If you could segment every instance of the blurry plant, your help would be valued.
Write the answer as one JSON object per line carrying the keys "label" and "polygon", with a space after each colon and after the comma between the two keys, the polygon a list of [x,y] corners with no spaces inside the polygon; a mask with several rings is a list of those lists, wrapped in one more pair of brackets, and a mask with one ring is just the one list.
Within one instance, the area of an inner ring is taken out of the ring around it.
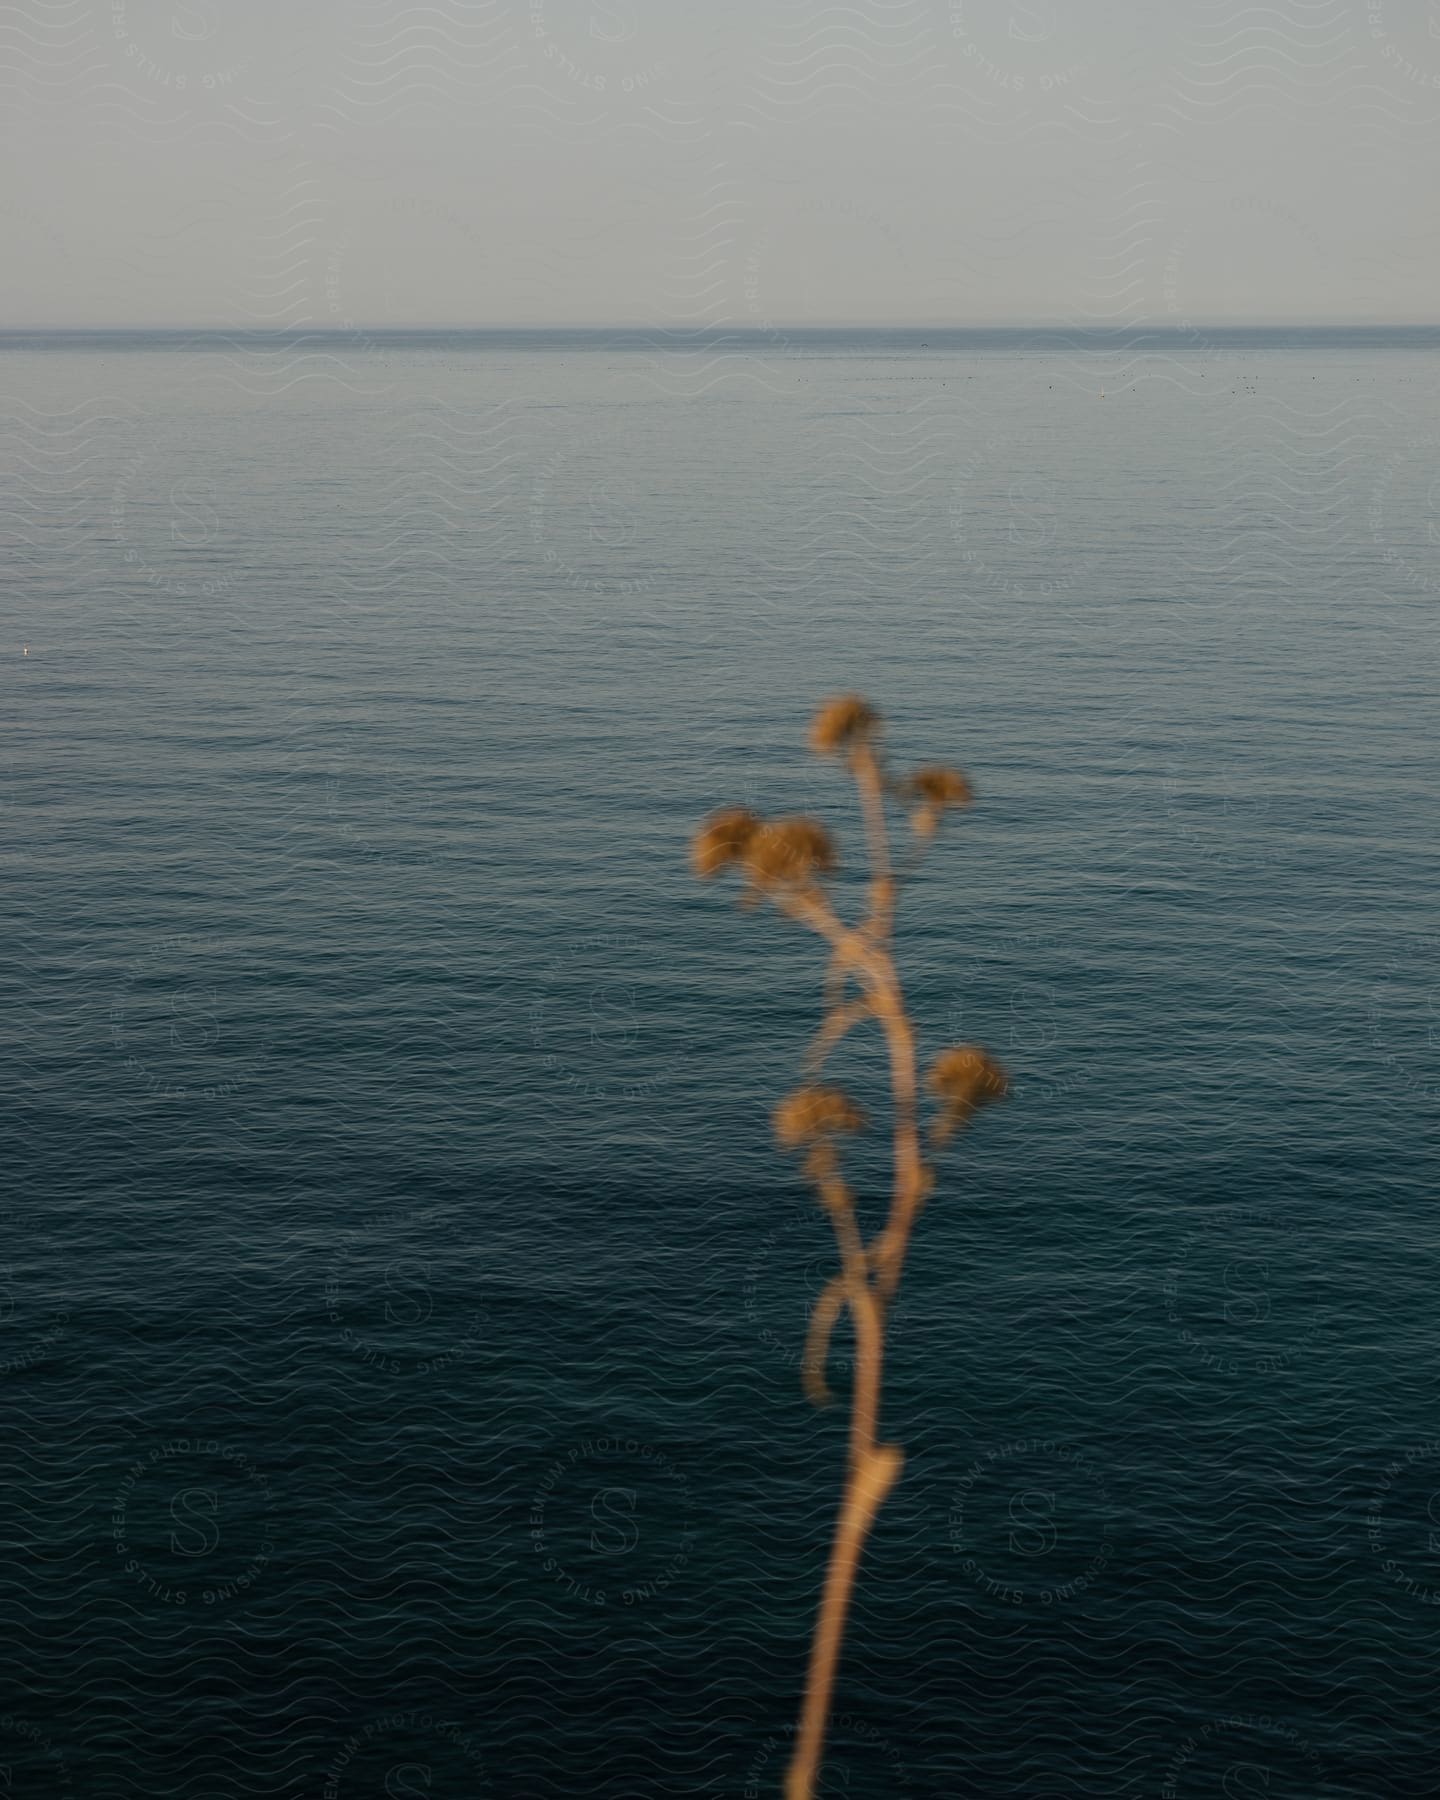
{"label": "blurry plant", "polygon": [[[763,819],[743,808],[714,813],[693,836],[692,859],[696,874],[708,879],[733,867],[743,878],[742,904],[773,903],[779,912],[816,932],[829,948],[822,1021],[806,1056],[803,1083],[776,1105],[772,1123],[780,1146],[803,1155],[802,1166],[834,1228],[841,1268],[820,1293],[811,1315],[803,1364],[805,1390],[818,1406],[831,1402],[825,1376],[832,1333],[843,1314],[850,1315],[856,1344],[846,1479],[811,1654],[794,1755],[786,1778],[786,1800],[812,1800],[822,1767],[826,1729],[849,1605],[865,1540],[904,1463],[900,1447],[878,1441],[886,1323],[896,1298],[912,1227],[935,1181],[928,1152],[938,1151],[985,1105],[1006,1095],[1006,1074],[987,1052],[973,1045],[945,1048],[931,1061],[926,1084],[934,1103],[923,1140],[916,1043],[891,949],[898,878],[891,856],[887,804],[904,812],[914,846],[904,873],[910,873],[948,814],[973,803],[966,777],[952,768],[930,765],[898,779],[889,773],[882,750],[880,714],[859,696],[839,696],[824,703],[810,727],[812,751],[844,763],[856,784],[865,822],[870,870],[865,916],[855,925],[842,920],[824,884],[839,864],[835,843],[822,823],[809,818]],[[893,1186],[884,1227],[867,1242],[862,1238],[856,1201],[842,1168],[842,1140],[865,1129],[865,1115],[847,1093],[822,1079],[828,1058],[849,1032],[869,1019],[879,1023],[887,1045],[893,1110]]]}

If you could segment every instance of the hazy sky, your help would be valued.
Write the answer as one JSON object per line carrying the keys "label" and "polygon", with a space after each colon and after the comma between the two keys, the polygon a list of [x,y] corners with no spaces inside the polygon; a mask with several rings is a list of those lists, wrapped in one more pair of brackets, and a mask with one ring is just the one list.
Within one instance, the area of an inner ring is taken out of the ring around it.
{"label": "hazy sky", "polygon": [[523,0],[21,0],[0,10],[0,104],[9,177],[0,193],[0,324],[327,325],[577,323],[777,326],[827,322],[1176,324],[1265,319],[1434,320],[1440,310],[1440,0],[1147,0]]}

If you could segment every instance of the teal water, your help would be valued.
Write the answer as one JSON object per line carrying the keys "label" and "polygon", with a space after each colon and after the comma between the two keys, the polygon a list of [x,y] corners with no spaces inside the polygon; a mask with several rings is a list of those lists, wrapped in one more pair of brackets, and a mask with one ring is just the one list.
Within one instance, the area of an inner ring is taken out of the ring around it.
{"label": "teal water", "polygon": [[[844,1418],[808,1408],[796,1374],[808,1303],[828,1276],[827,1226],[769,1140],[768,1106],[790,1082],[820,993],[815,947],[688,875],[687,834],[721,800],[824,813],[853,853],[858,823],[839,782],[802,749],[815,700],[857,686],[886,709],[896,759],[960,762],[982,796],[904,898],[901,959],[926,1043],[978,1037],[1011,1065],[1016,1093],[952,1154],[909,1259],[885,1410],[908,1470],[868,1555],[844,1670],[827,1795],[1404,1797],[1431,1791],[1440,1738],[1440,1330],[1436,1330],[1435,619],[1440,563],[1435,334],[1331,333],[1131,339],[979,334],[6,339],[0,349],[6,1111],[0,1357],[10,1448],[0,1499],[7,1674],[0,1758],[16,1796],[655,1796],[777,1793],[843,1461]],[[878,1112],[882,1064],[860,1039],[840,1067]]]}

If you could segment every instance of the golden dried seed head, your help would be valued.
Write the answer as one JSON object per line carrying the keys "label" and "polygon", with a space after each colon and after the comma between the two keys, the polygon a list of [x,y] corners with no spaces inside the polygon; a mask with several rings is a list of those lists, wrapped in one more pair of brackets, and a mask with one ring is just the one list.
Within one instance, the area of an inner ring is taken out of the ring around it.
{"label": "golden dried seed head", "polygon": [[777,1141],[786,1149],[798,1149],[841,1134],[857,1132],[866,1124],[863,1112],[840,1088],[828,1085],[813,1084],[801,1087],[783,1098],[774,1108],[773,1123]]}
{"label": "golden dried seed head", "polygon": [[879,713],[859,695],[848,694],[833,697],[823,703],[813,719],[810,734],[810,747],[817,754],[832,755],[869,740],[878,733],[881,721]]}
{"label": "golden dried seed head", "polygon": [[1002,1066],[982,1048],[972,1045],[947,1048],[937,1056],[929,1072],[928,1085],[941,1102],[941,1116],[936,1128],[937,1141],[944,1142],[957,1127],[963,1126],[980,1107],[1004,1099],[1008,1091],[1008,1078]]}
{"label": "golden dried seed head", "polygon": [[835,844],[826,827],[817,820],[800,817],[761,824],[747,839],[743,851],[745,867],[753,882],[761,888],[805,886],[815,877],[832,873],[837,863]]}
{"label": "golden dried seed head", "polygon": [[961,771],[945,765],[933,765],[917,769],[902,783],[902,794],[908,799],[939,808],[967,806],[973,802],[974,793],[970,783]]}
{"label": "golden dried seed head", "polygon": [[744,808],[729,808],[712,814],[696,831],[691,842],[691,862],[696,874],[703,879],[709,879],[731,864],[740,861],[747,845],[760,826],[760,820]]}

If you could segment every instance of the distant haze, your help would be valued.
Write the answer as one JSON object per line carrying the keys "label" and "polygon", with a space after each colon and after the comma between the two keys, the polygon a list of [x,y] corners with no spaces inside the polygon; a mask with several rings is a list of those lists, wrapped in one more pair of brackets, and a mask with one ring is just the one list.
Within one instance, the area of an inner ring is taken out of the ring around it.
{"label": "distant haze", "polygon": [[490,0],[431,0],[414,7],[346,0],[19,0],[0,21],[0,109],[10,178],[0,198],[0,326],[378,327],[408,324],[620,324],[763,329],[802,324],[1063,322],[1106,328],[1215,322],[1433,320],[1440,286],[1440,0],[1315,0],[1274,8],[1084,0],[776,0]]}

